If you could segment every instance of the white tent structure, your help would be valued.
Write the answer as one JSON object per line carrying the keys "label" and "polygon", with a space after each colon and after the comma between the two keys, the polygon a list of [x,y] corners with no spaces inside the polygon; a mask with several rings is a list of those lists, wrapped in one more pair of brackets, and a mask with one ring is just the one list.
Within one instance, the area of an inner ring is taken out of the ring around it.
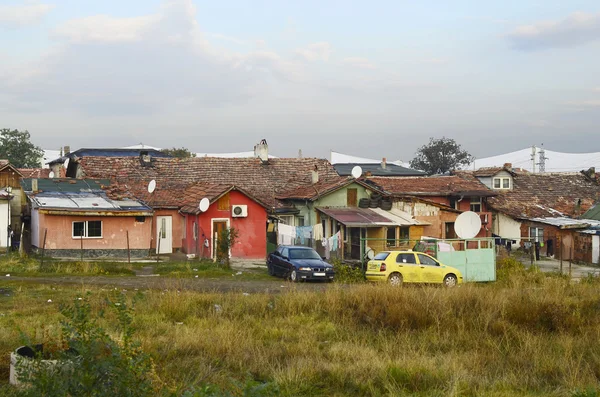
{"label": "white tent structure", "polygon": [[524,149],[500,155],[478,159],[464,169],[474,170],[485,167],[500,167],[507,163],[511,163],[513,168],[521,168],[531,172],[576,172],[594,167],[600,166],[600,152],[584,153],[568,153],[546,150],[542,147],[533,146],[530,148]]}

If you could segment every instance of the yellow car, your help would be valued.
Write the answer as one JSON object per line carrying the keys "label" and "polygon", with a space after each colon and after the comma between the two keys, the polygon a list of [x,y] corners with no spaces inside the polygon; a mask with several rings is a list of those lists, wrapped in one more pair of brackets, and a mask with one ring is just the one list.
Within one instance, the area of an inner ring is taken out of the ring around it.
{"label": "yellow car", "polygon": [[440,263],[434,258],[426,254],[420,252],[404,251],[384,251],[378,253],[373,259],[368,262],[366,277],[368,281],[386,281],[393,285],[400,285],[404,282],[409,283],[428,283],[435,284],[440,283],[448,287],[453,287],[463,282],[463,277],[458,269]]}

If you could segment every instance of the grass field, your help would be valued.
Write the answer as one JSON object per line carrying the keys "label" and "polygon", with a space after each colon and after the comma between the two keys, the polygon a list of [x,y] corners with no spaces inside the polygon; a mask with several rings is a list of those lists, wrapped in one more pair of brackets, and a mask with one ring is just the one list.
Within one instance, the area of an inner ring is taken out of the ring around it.
{"label": "grass field", "polygon": [[[132,299],[137,296],[134,325],[144,350],[152,356],[158,377],[157,390],[178,395],[194,387],[196,395],[221,395],[226,392],[237,395],[330,396],[363,395],[474,396],[597,396],[600,372],[600,282],[591,278],[575,285],[563,277],[544,275],[515,268],[499,272],[502,281],[491,284],[467,284],[455,289],[405,286],[401,288],[364,284],[344,287],[333,284],[324,292],[298,291],[275,295],[262,294],[178,292],[175,279],[172,289],[160,291],[110,291],[85,287],[20,286],[17,282],[0,287],[0,393],[9,394],[13,390],[7,385],[10,351],[21,344],[21,332],[40,342],[57,336],[61,317],[57,308],[62,303],[69,303],[89,292],[92,305],[99,312],[105,305],[105,299],[121,293]],[[109,315],[101,322],[116,338],[120,337]]]}

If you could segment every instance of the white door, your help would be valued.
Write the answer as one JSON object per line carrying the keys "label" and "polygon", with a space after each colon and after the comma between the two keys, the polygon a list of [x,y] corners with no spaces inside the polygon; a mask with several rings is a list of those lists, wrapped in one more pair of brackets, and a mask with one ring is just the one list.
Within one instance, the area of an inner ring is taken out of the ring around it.
{"label": "white door", "polygon": [[172,216],[157,216],[157,252],[160,254],[168,254],[172,253]]}
{"label": "white door", "polygon": [[600,264],[600,236],[596,235],[595,235],[593,236],[592,237],[592,263],[596,264]]}

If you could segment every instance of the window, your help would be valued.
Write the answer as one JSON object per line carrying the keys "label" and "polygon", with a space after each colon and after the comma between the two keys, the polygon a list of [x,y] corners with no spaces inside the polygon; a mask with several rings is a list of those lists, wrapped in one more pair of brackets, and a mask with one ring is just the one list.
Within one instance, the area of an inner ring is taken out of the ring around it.
{"label": "window", "polygon": [[292,215],[281,215],[280,217],[281,223],[292,226],[295,226],[295,221],[294,223],[295,217]]}
{"label": "window", "polygon": [[146,218],[147,217],[141,216],[136,216],[135,218],[135,222],[140,223],[144,223]]}
{"label": "window", "polygon": [[459,199],[455,197],[451,197],[449,200],[450,207],[457,210],[459,209]]}
{"label": "window", "polygon": [[227,193],[220,198],[219,197],[218,204],[218,210],[223,211],[229,211],[230,207],[229,198],[229,193]]}
{"label": "window", "polygon": [[529,237],[532,238],[533,243],[534,242],[543,242],[544,240],[544,232],[543,228],[530,227],[530,233]]}
{"label": "window", "polygon": [[102,221],[81,221],[79,222],[73,222],[72,231],[72,238],[102,238]]}
{"label": "window", "polygon": [[357,207],[357,189],[355,188],[350,188],[348,189],[347,190],[347,206],[350,207]]}
{"label": "window", "polygon": [[391,247],[395,247],[396,245],[396,228],[394,227],[388,227],[387,230],[387,245]]}
{"label": "window", "polygon": [[508,177],[495,177],[497,178],[493,178],[493,188],[496,189],[510,189],[510,178]]}
{"label": "window", "polygon": [[296,217],[296,226],[304,226],[304,217]]}
{"label": "window", "polygon": [[160,238],[162,239],[166,239],[166,218],[163,217],[161,220],[160,234]]}
{"label": "window", "polygon": [[399,254],[396,259],[397,264],[398,263],[401,263],[416,264],[416,262],[414,254]]}
{"label": "window", "polygon": [[417,254],[419,258],[419,261],[421,265],[432,266],[437,266],[438,264],[438,262],[432,258],[423,254]]}
{"label": "window", "polygon": [[481,212],[482,203],[481,201],[481,197],[471,197],[470,207],[470,211],[477,212]]}
{"label": "window", "polygon": [[288,256],[288,248],[283,248],[281,252],[281,256],[285,258],[286,257]]}
{"label": "window", "polygon": [[408,227],[400,227],[400,234],[399,239],[402,240],[408,240],[409,238],[409,234],[410,228]]}
{"label": "window", "polygon": [[373,259],[374,260],[384,261],[389,256],[389,252],[381,252],[377,254],[376,254]]}

